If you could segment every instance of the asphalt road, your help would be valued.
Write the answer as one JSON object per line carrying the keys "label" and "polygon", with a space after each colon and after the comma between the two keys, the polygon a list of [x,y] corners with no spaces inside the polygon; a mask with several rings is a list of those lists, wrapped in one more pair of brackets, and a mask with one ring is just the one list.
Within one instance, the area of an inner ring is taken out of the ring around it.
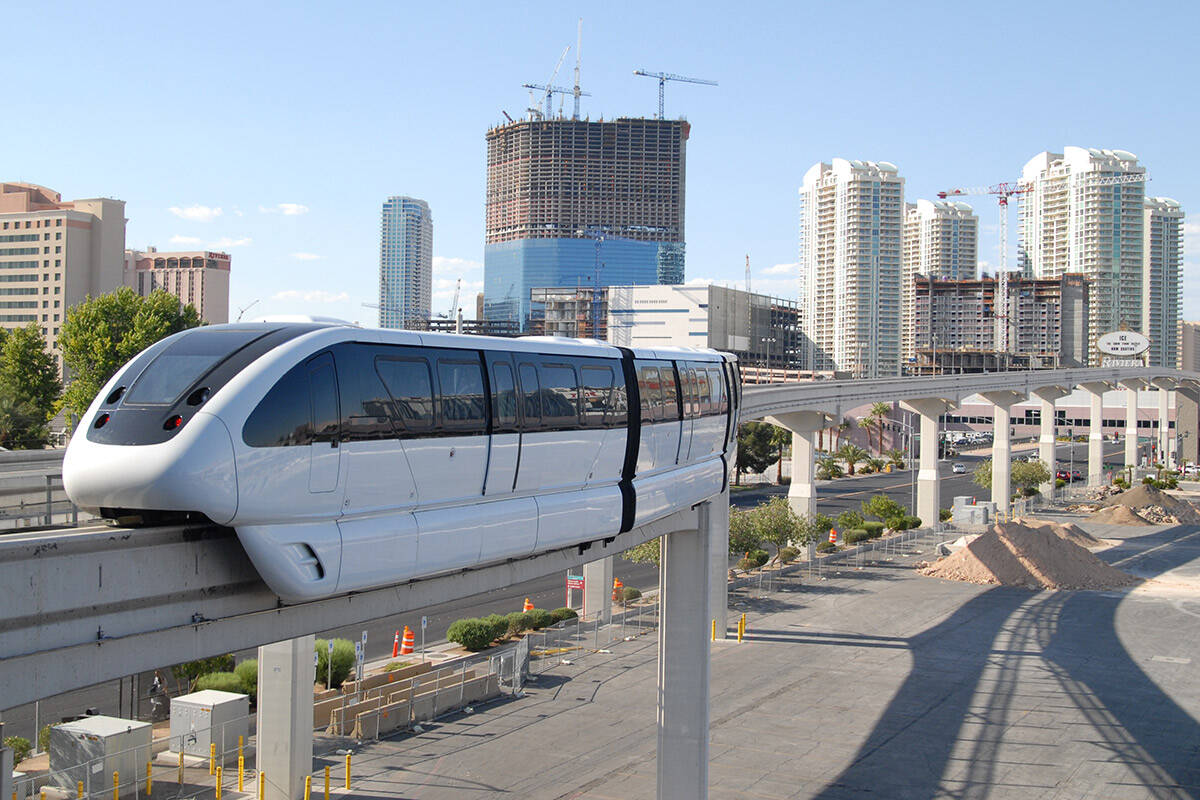
{"label": "asphalt road", "polygon": [[[423,610],[428,622],[424,640],[430,645],[444,640],[447,627],[457,619],[520,610],[526,596],[539,608],[553,609],[565,604],[565,575],[552,575],[511,587],[451,602]],[[32,704],[3,712],[5,735],[20,735],[33,739],[36,717],[41,725],[94,708],[103,714],[122,716],[132,714],[130,700],[130,679],[121,682],[111,681],[44,700],[36,710]],[[908,508],[912,502],[915,470],[902,471],[818,482],[818,510],[833,517],[847,509],[858,510],[862,501],[877,493],[886,493]],[[407,625],[415,630],[417,647],[421,646],[420,613],[407,613],[317,635],[359,640],[364,629],[368,632],[367,661],[390,657],[394,633]],[[949,506],[956,495],[983,495],[987,493],[971,481],[971,473],[987,453],[961,455],[939,463],[942,486],[943,505]],[[639,565],[618,558],[613,573],[626,585],[644,589],[655,588],[659,579],[655,565]],[[735,491],[730,498],[735,507],[749,507],[786,493],[787,486],[766,486]],[[150,713],[145,694],[153,678],[153,670],[140,676],[141,713]],[[1087,464],[1087,443],[1073,444],[1075,464]],[[1123,451],[1120,444],[1106,444],[1105,458],[1119,462]],[[1070,463],[1072,445],[1060,444],[1057,458],[1064,464]],[[953,461],[965,463],[967,474],[955,475],[950,472]],[[235,654],[239,660],[255,657],[254,650]],[[174,684],[167,665],[160,667],[170,686]]]}

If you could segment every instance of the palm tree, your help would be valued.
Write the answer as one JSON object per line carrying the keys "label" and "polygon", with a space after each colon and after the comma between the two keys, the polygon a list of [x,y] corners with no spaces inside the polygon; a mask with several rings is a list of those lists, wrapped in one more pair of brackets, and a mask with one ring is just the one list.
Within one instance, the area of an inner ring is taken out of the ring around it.
{"label": "palm tree", "polygon": [[870,458],[865,462],[871,469],[874,472],[878,473],[883,471],[886,462],[880,458]]}
{"label": "palm tree", "polygon": [[844,431],[846,431],[850,426],[849,420],[844,419],[838,424],[834,428],[836,435],[833,445],[834,450],[840,449],[841,436]]}
{"label": "palm tree", "polygon": [[817,477],[825,479],[835,479],[842,476],[843,472],[841,465],[834,456],[829,456],[821,459],[818,463]]}
{"label": "palm tree", "polygon": [[865,416],[858,420],[858,427],[866,431],[868,448],[869,450],[872,445],[872,432],[876,425],[876,419],[872,416]]}
{"label": "palm tree", "polygon": [[861,448],[851,443],[847,443],[837,450],[837,456],[847,463],[848,469],[848,474],[852,476],[856,474],[856,464],[866,459],[868,453]]}
{"label": "palm tree", "polygon": [[892,407],[891,403],[881,402],[876,402],[871,406],[870,416],[876,420],[876,426],[878,430],[878,453],[883,453],[883,431],[884,433],[883,420],[890,414]]}
{"label": "palm tree", "polygon": [[891,463],[898,468],[903,468],[905,464],[904,460],[906,453],[900,449],[890,449],[886,454]]}

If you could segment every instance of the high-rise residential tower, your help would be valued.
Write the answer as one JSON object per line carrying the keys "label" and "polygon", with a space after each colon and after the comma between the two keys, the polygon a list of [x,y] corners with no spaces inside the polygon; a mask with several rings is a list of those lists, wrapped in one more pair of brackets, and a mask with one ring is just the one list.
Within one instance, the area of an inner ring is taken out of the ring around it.
{"label": "high-rise residential tower", "polygon": [[800,294],[803,302],[804,330],[813,350],[807,361],[815,371],[836,370],[865,378],[900,375],[901,359],[901,244],[904,213],[903,193],[904,181],[891,163],[836,159],[829,163],[819,163],[807,170],[800,191]]}
{"label": "high-rise residential tower", "polygon": [[393,196],[385,202],[382,209],[379,296],[379,326],[385,328],[424,328],[430,317],[432,282],[432,216],[427,202],[406,196]]}
{"label": "high-rise residential tower", "polygon": [[211,324],[227,323],[229,319],[229,292],[231,257],[227,253],[204,251],[160,252],[152,246],[145,251],[125,250],[124,283],[144,298],[157,289],[164,290],[179,298],[180,302],[194,307],[202,321]]}
{"label": "high-rise residential tower", "polygon": [[905,365],[913,364],[916,356],[915,321],[915,277],[920,275],[937,280],[967,280],[976,278],[978,259],[978,219],[970,205],[962,202],[921,200],[905,205],[902,246],[901,312],[902,316],[902,358]]}
{"label": "high-rise residential tower", "polygon": [[1142,331],[1150,340],[1149,365],[1170,367],[1181,365],[1182,284],[1184,211],[1179,203],[1173,199],[1160,197],[1146,197],[1144,205],[1144,231],[1143,308]]}
{"label": "high-rise residential tower", "polygon": [[30,183],[0,183],[0,328],[11,329],[37,322],[51,351],[57,355],[57,341],[67,308],[87,298],[115,290],[122,286],[126,227],[124,201],[106,198],[63,201],[59,192]]}
{"label": "high-rise residential tower", "polygon": [[1025,164],[1021,180],[1030,187],[1020,197],[1020,265],[1026,276],[1041,278],[1058,277],[1066,273],[1082,273],[1089,282],[1090,305],[1088,341],[1089,363],[1098,364],[1097,339],[1105,333],[1123,328],[1140,331],[1143,323],[1144,221],[1144,170],[1134,154],[1120,150],[1068,147],[1061,153],[1043,152]]}
{"label": "high-rise residential tower", "polygon": [[528,326],[532,288],[656,284],[662,280],[678,283],[683,279],[685,156],[690,125],[682,120],[619,118],[614,121],[559,119],[519,120],[487,131],[487,175],[484,304],[485,318],[517,320],[523,329]]}

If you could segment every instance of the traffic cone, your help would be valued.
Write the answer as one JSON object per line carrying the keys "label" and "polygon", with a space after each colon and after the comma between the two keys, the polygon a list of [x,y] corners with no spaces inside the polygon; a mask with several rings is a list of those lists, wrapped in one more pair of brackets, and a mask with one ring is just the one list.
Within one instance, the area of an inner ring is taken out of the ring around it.
{"label": "traffic cone", "polygon": [[829,541],[832,545],[837,543],[838,534],[836,530],[831,528],[829,536]]}
{"label": "traffic cone", "polygon": [[623,589],[624,585],[619,578],[614,578],[613,585],[613,591],[612,598],[615,603],[620,599],[619,592]]}
{"label": "traffic cone", "polygon": [[529,597],[526,597],[524,601],[523,608],[523,612],[530,612],[535,608]]}
{"label": "traffic cone", "polygon": [[400,632],[398,629],[395,633],[394,640],[392,657],[394,658],[398,656],[399,652],[400,640]]}
{"label": "traffic cone", "polygon": [[406,625],[404,628],[403,643],[400,651],[400,655],[412,654],[414,651],[415,636],[413,631]]}

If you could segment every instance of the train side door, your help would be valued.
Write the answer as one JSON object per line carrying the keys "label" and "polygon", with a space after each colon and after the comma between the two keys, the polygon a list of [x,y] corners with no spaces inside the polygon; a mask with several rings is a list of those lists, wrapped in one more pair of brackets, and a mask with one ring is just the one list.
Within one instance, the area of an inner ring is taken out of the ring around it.
{"label": "train side door", "polygon": [[310,411],[313,428],[312,442],[310,448],[309,493],[324,493],[334,491],[338,486],[341,460],[340,439],[340,417],[338,390],[335,366],[332,354],[325,352],[307,362]]}
{"label": "train side door", "polygon": [[487,353],[487,360],[491,391],[492,413],[492,434],[484,495],[489,496],[511,494],[516,480],[520,446],[520,434],[518,424],[518,399],[513,364],[507,357]]}

